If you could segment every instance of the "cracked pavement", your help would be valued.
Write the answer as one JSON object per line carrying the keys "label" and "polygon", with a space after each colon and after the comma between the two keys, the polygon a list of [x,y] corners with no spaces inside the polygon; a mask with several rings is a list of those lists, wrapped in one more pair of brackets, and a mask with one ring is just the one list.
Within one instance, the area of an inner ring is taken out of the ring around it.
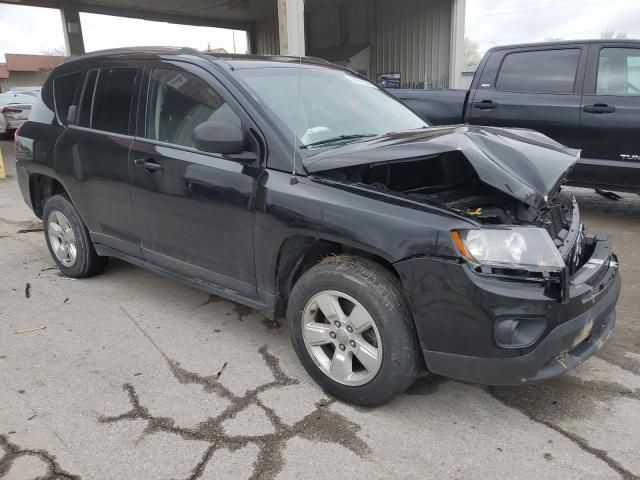
{"label": "cracked pavement", "polygon": [[111,261],[103,275],[82,281],[60,278],[49,255],[38,222],[22,202],[14,174],[10,142],[0,142],[10,177],[0,184],[0,406],[0,479],[273,479],[326,478],[328,474],[370,479],[387,478],[480,479],[493,478],[640,479],[640,326],[636,293],[640,276],[640,255],[634,247],[640,234],[640,197],[625,194],[619,203],[583,189],[574,189],[589,229],[612,234],[624,281],[616,328],[604,350],[569,375],[540,384],[517,387],[485,387],[430,377],[420,378],[407,393],[378,409],[357,408],[331,399],[305,373],[292,350],[286,329],[251,310],[119,261]]}

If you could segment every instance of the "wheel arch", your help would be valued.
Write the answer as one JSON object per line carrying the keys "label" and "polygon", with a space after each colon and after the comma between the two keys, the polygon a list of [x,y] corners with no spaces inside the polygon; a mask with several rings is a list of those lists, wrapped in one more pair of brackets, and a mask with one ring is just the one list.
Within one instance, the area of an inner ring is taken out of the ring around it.
{"label": "wheel arch", "polygon": [[29,193],[33,210],[37,217],[41,219],[44,211],[44,206],[49,198],[54,195],[60,194],[70,198],[67,191],[61,182],[50,176],[38,173],[34,173],[29,176]]}
{"label": "wheel arch", "polygon": [[400,282],[400,277],[390,260],[371,249],[356,247],[337,241],[311,235],[296,234],[288,237],[281,243],[277,256],[275,272],[275,281],[276,297],[274,309],[276,318],[281,318],[285,316],[288,298],[291,290],[300,276],[325,258],[332,255],[342,255],[347,254],[368,259],[377,263],[387,270]]}

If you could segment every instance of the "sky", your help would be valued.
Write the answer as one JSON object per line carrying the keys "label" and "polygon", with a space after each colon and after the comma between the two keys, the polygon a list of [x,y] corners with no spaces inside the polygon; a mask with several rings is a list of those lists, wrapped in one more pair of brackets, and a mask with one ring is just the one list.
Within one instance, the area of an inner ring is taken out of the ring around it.
{"label": "sky", "polygon": [[481,54],[493,46],[506,44],[542,41],[553,39],[581,39],[600,38],[601,31],[610,30],[627,33],[627,38],[640,39],[640,0],[467,0],[465,36],[479,44],[479,50]]}
{"label": "sky", "polygon": [[[215,48],[221,47],[233,53],[234,43],[234,34],[232,30],[218,28],[189,26],[147,21],[136,19],[81,13],[81,22],[86,52],[109,48],[128,46],[183,46],[196,48],[202,50],[208,47]],[[60,14],[58,10],[52,9],[0,4],[0,62],[4,61],[4,53],[25,53],[38,54],[64,50],[64,41]],[[235,31],[236,52],[245,53],[247,46],[245,31]]]}
{"label": "sky", "polygon": [[[495,45],[560,39],[598,38],[603,30],[611,30],[626,33],[628,38],[640,38],[640,0],[467,0],[466,26],[465,33],[467,37],[477,42],[480,54]],[[233,52],[233,36],[230,30],[203,27],[194,27],[91,14],[80,14],[87,51],[120,46],[145,45],[165,45],[188,46],[200,49],[221,47]],[[0,4],[0,62],[5,53],[42,53],[64,47],[60,16],[58,10]],[[244,32],[235,32],[236,48],[239,53],[246,51],[246,37]]]}

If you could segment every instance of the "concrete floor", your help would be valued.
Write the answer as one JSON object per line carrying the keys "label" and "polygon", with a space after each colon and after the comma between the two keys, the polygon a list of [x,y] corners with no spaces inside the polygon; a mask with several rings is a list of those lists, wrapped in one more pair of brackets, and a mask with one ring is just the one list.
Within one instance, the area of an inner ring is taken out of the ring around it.
{"label": "concrete floor", "polygon": [[[59,277],[46,248],[42,232],[18,233],[40,225],[22,202],[15,177],[10,142],[1,142],[9,177],[0,187],[0,479],[86,479],[245,478],[284,479],[341,477],[353,479],[402,478],[464,479],[640,479],[640,325],[638,321],[640,266],[640,196],[626,195],[618,202],[575,188],[589,230],[612,235],[624,278],[617,328],[603,351],[567,376],[538,385],[509,388],[487,388],[438,378],[418,381],[408,392],[382,408],[362,409],[331,400],[309,378],[294,355],[286,330],[248,309],[116,260],[111,262],[103,275],[80,281]],[[46,328],[24,333],[15,332],[40,327]]]}

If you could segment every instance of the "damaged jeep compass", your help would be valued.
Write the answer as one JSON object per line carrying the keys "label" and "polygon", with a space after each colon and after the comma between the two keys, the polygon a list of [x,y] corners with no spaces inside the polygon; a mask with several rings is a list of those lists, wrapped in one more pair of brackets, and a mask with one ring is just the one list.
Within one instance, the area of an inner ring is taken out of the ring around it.
{"label": "damaged jeep compass", "polygon": [[116,257],[253,308],[276,320],[286,316],[294,348],[305,369],[325,390],[343,401],[378,406],[410,386],[421,368],[459,380],[496,385],[515,385],[559,376],[597,352],[612,331],[620,285],[617,261],[607,237],[587,234],[576,201],[560,188],[580,155],[535,131],[460,125],[434,128],[371,82],[344,68],[311,58],[204,55],[191,49],[117,49],[74,58],[53,70],[30,117],[16,136],[17,172],[24,199],[44,223],[45,241],[62,274],[78,278],[99,274],[109,257]]}

